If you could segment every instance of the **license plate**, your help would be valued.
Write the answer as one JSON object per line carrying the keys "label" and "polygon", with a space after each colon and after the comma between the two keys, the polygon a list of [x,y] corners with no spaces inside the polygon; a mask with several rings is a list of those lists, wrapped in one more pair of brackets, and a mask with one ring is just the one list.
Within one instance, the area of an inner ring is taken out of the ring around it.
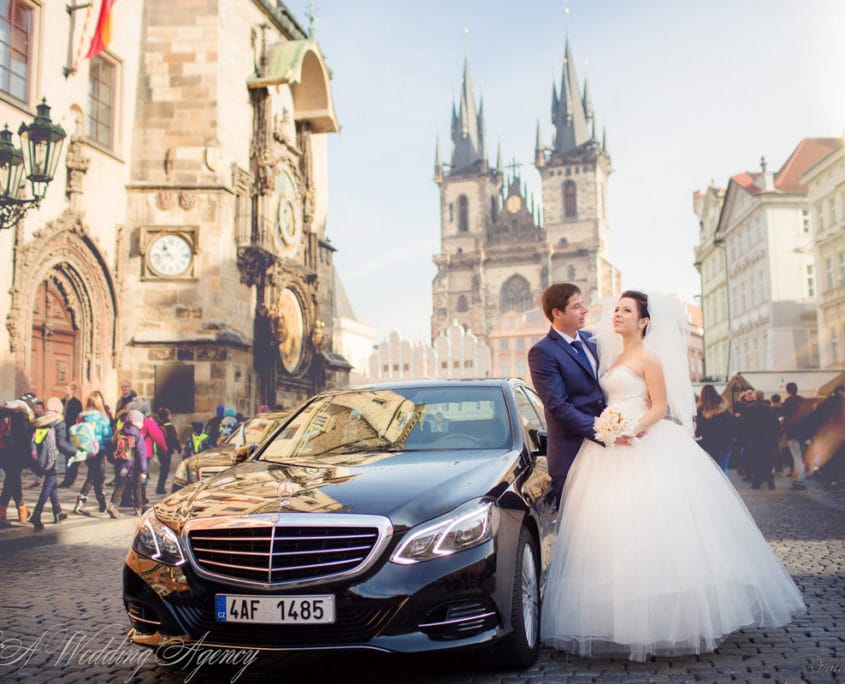
{"label": "license plate", "polygon": [[216,594],[215,599],[215,614],[217,622],[243,622],[273,624],[331,624],[335,622],[335,612],[334,595],[261,596],[247,595],[226,595]]}

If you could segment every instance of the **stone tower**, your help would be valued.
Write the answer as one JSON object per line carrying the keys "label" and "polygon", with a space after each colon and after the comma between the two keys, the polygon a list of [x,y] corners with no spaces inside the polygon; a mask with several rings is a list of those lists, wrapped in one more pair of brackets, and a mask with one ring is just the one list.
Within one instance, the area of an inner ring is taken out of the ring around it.
{"label": "stone tower", "polygon": [[618,293],[620,283],[619,271],[609,262],[609,229],[606,207],[607,181],[612,169],[604,131],[600,142],[596,135],[596,120],[587,81],[580,91],[569,43],[567,38],[560,91],[553,85],[551,116],[555,131],[553,145],[544,147],[538,121],[535,149],[535,164],[542,180],[543,218],[550,250],[549,271],[552,282],[565,281],[578,283],[589,302]]}
{"label": "stone tower", "polygon": [[553,281],[575,281],[590,301],[619,292],[619,272],[608,262],[609,234],[606,207],[606,186],[611,167],[604,136],[600,143],[595,136],[595,119],[588,86],[580,91],[568,42],[561,89],[553,88],[552,119],[555,129],[554,144],[546,148],[537,122],[534,162],[542,180],[542,210],[528,194],[515,160],[506,178],[499,149],[495,169],[489,166],[486,152],[482,104],[476,109],[468,67],[465,62],[459,107],[452,111],[452,163],[443,163],[438,142],[435,159],[435,180],[440,190],[441,252],[433,258],[438,270],[433,282],[432,339],[456,320],[486,342],[491,332],[506,324],[507,314],[539,307],[541,293]]}
{"label": "stone tower", "polygon": [[455,319],[475,332],[484,334],[484,312],[482,292],[483,268],[483,253],[487,228],[495,220],[500,208],[502,177],[499,169],[492,169],[488,164],[485,141],[483,101],[476,107],[468,65],[465,61],[458,110],[453,105],[451,132],[453,146],[451,160],[448,165],[441,161],[438,141],[435,163],[435,180],[440,188],[441,230],[441,254],[434,258],[438,271],[433,284],[432,340]]}

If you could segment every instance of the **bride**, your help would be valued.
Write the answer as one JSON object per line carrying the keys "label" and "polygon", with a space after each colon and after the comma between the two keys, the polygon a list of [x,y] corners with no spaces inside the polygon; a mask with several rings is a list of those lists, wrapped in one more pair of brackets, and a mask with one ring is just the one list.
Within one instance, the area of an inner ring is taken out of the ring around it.
{"label": "bride", "polygon": [[601,324],[597,335],[601,368],[609,368],[600,381],[610,407],[636,423],[631,436],[621,436],[609,446],[585,440],[566,479],[559,530],[543,600],[541,633],[544,644],[584,656],[624,653],[632,660],[645,660],[648,655],[677,655],[712,651],[724,636],[746,625],[780,627],[805,608],[801,594],[768,545],[729,480],[692,438],[693,397],[687,365],[687,344],[680,302],[668,297],[626,291],[616,303],[611,326]]}

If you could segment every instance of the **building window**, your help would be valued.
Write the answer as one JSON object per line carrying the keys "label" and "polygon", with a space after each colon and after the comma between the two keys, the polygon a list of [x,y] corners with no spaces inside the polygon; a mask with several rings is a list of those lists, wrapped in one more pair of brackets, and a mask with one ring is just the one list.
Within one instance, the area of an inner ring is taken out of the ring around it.
{"label": "building window", "polygon": [[504,283],[501,290],[500,309],[502,312],[515,311],[521,312],[530,309],[533,304],[530,288],[527,280],[519,275],[513,275]]}
{"label": "building window", "polygon": [[834,228],[837,222],[837,218],[836,205],[835,197],[831,197],[830,202],[830,215],[831,227]]}
{"label": "building window", "polygon": [[802,215],[802,230],[804,234],[810,234],[810,213],[808,209],[803,209],[801,213]]}
{"label": "building window", "polygon": [[460,295],[457,300],[457,304],[456,308],[457,312],[468,312],[468,304],[467,299],[465,295]]}
{"label": "building window", "polygon": [[116,65],[98,56],[90,60],[88,95],[88,138],[108,148],[113,148],[113,132]]}
{"label": "building window", "polygon": [[827,289],[830,290],[834,288],[834,274],[833,259],[829,257],[825,260],[826,272],[826,281]]}
{"label": "building window", "polygon": [[823,203],[820,203],[817,208],[817,216],[818,222],[817,220],[820,234],[824,229],[824,218]]}
{"label": "building window", "polygon": [[502,360],[501,365],[501,374],[504,376],[509,376],[510,374],[510,364],[508,360]]}
{"label": "building window", "polygon": [[570,180],[563,183],[564,209],[564,218],[573,218],[577,217],[577,193],[576,184]]}
{"label": "building window", "polygon": [[497,200],[495,196],[491,196],[491,216],[492,222],[496,222],[498,215],[498,209]]}
{"label": "building window", "polygon": [[525,348],[525,338],[516,338],[516,347],[519,351]]}
{"label": "building window", "polygon": [[468,216],[468,198],[464,195],[459,196],[459,232],[467,232],[469,227]]}
{"label": "building window", "polygon": [[576,270],[574,266],[570,264],[567,268],[567,278],[570,280],[574,280],[576,277]]}
{"label": "building window", "polygon": [[466,359],[468,360],[464,360],[464,367],[467,368],[472,368],[473,366],[473,361],[470,359]]}
{"label": "building window", "polygon": [[448,362],[446,361],[442,361],[441,364],[441,369],[445,370],[448,369]]}
{"label": "building window", "polygon": [[455,369],[459,369],[460,367],[460,362],[459,360],[455,360],[454,362],[453,360],[453,368]]}
{"label": "building window", "polygon": [[500,339],[500,349],[503,350],[507,350],[509,347],[509,341],[507,338],[504,338]]}
{"label": "building window", "polygon": [[805,274],[807,289],[807,294],[810,298],[815,296],[815,290],[814,267],[811,263],[805,266]]}
{"label": "building window", "polygon": [[841,251],[838,253],[839,271],[839,285],[841,286],[845,285],[845,251]]}
{"label": "building window", "polygon": [[0,3],[0,89],[20,100],[29,101],[29,87],[33,18],[32,8],[17,0],[7,1]]}
{"label": "building window", "polygon": [[454,205],[455,204],[451,203],[448,205],[449,215],[449,222],[452,223],[454,222]]}

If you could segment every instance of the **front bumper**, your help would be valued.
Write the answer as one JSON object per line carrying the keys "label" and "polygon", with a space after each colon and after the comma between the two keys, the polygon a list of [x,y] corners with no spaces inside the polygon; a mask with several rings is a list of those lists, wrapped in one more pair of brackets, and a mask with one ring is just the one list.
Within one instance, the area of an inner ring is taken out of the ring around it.
{"label": "front bumper", "polygon": [[[165,644],[202,642],[204,646],[226,648],[251,648],[265,650],[374,649],[387,652],[406,653],[459,648],[487,643],[505,636],[511,629],[505,618],[509,616],[511,568],[500,567],[494,539],[484,544],[454,555],[412,565],[402,565],[386,562],[376,566],[367,576],[296,591],[280,589],[251,592],[262,596],[331,593],[336,597],[336,623],[329,625],[273,625],[215,621],[214,599],[217,593],[246,593],[243,588],[203,579],[187,564],[176,569],[139,556],[130,549],[124,568],[124,601],[133,627],[128,636],[136,644],[154,647]],[[506,579],[497,584],[497,577]]]}

